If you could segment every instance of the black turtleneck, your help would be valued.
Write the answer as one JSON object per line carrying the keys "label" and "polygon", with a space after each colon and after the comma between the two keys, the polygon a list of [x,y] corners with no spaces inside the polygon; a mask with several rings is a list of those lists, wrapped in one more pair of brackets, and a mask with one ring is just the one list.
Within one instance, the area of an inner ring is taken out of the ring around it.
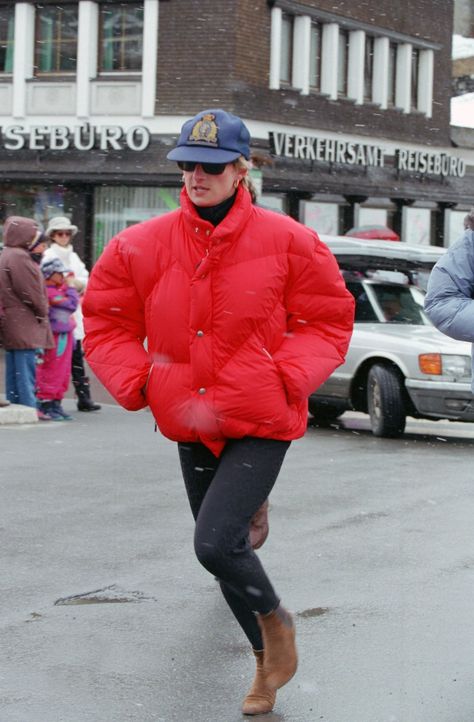
{"label": "black turtleneck", "polygon": [[199,216],[204,220],[209,221],[212,225],[216,226],[223,220],[234,203],[237,192],[237,190],[233,195],[217,205],[206,207],[194,206]]}

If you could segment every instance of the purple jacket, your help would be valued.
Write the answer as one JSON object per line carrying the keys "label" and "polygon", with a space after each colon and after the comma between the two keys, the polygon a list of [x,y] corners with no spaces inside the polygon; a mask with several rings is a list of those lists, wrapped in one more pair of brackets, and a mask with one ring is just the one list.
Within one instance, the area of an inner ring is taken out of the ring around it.
{"label": "purple jacket", "polygon": [[76,310],[79,303],[79,295],[76,289],[65,284],[59,286],[49,285],[47,281],[47,290],[49,305],[49,320],[53,333],[67,333],[72,332],[76,324],[72,314]]}

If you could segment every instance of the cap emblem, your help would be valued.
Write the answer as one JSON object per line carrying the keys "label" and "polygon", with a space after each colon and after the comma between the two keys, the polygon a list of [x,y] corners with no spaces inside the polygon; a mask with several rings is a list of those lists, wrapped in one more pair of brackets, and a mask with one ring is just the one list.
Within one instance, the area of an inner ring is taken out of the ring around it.
{"label": "cap emblem", "polygon": [[202,118],[195,123],[189,136],[188,141],[199,143],[204,143],[218,147],[218,128],[216,123],[214,114],[208,113],[210,114],[204,114]]}

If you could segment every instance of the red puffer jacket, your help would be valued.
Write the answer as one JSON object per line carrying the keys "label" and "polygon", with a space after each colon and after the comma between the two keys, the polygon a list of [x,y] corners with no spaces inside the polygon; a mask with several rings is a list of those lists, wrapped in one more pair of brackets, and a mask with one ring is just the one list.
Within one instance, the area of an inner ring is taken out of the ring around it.
{"label": "red puffer jacket", "polygon": [[343,281],[334,257],[314,232],[290,218],[252,205],[248,191],[240,186],[234,205],[221,223],[216,227],[199,217],[183,188],[180,209],[124,230],[109,243],[93,270],[83,302],[86,336],[84,346],[88,362],[101,381],[120,404],[133,411],[149,404],[162,434],[176,441],[203,441],[218,457],[227,439],[251,436],[289,440],[303,436],[307,421],[307,398],[344,360],[353,325],[353,300]]}

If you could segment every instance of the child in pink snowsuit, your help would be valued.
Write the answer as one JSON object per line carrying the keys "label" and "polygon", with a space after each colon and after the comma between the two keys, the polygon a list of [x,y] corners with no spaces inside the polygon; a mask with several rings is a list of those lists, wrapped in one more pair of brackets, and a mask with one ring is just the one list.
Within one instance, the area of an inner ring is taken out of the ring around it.
{"label": "child in pink snowsuit", "polygon": [[46,350],[37,368],[36,380],[37,384],[37,397],[39,401],[40,410],[55,420],[69,420],[73,419],[63,410],[61,402],[69,386],[71,373],[71,362],[73,347],[73,330],[75,326],[73,315],[79,303],[78,293],[73,284],[73,278],[68,275],[68,270],[60,260],[56,258],[51,260],[43,262],[41,266],[45,278],[49,304],[49,319],[55,342],[55,348]]}

